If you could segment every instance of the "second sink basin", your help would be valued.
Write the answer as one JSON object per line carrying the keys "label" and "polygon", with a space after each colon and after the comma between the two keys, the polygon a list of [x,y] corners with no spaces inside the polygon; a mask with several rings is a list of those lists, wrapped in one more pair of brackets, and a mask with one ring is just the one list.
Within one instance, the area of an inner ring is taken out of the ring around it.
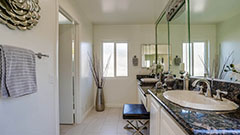
{"label": "second sink basin", "polygon": [[159,79],[151,78],[143,78],[140,80],[144,83],[155,83],[159,81]]}
{"label": "second sink basin", "polygon": [[198,92],[194,91],[178,90],[174,90],[172,91],[167,91],[163,93],[163,96],[170,101],[181,106],[190,108],[202,110],[217,111],[228,111],[237,109],[239,106],[233,102],[227,99],[223,98],[223,101],[217,100],[216,100],[213,98],[206,97],[203,95],[198,94]]}

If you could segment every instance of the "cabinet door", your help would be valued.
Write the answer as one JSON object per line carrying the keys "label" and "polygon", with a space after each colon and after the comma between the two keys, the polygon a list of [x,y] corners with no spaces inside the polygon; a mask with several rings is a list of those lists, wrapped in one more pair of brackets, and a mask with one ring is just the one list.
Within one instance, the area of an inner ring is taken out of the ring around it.
{"label": "cabinet door", "polygon": [[147,101],[145,95],[142,93],[141,88],[138,88],[138,96],[139,104],[143,104],[147,110]]}
{"label": "cabinet door", "polygon": [[158,104],[156,100],[155,102],[155,100],[152,96],[151,100],[150,111],[150,135],[160,135],[160,118],[161,108],[159,104],[159,102]]}
{"label": "cabinet door", "polygon": [[176,124],[175,119],[174,121],[172,117],[171,119],[171,117],[162,107],[161,112],[161,124],[160,128],[161,126],[160,132],[161,130],[161,135],[186,135],[180,127]]}
{"label": "cabinet door", "polygon": [[141,104],[142,104],[141,101],[141,94],[140,96],[141,92],[140,94],[140,88],[137,89],[138,97],[138,103]]}
{"label": "cabinet door", "polygon": [[153,97],[149,94],[146,94],[146,108],[149,113],[150,111],[151,101],[151,97]]}

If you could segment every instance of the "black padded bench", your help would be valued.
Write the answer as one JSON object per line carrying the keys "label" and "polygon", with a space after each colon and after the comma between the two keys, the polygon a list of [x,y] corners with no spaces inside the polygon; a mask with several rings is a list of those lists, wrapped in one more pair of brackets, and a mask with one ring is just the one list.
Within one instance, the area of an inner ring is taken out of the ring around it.
{"label": "black padded bench", "polygon": [[123,119],[127,121],[127,125],[123,128],[128,130],[132,129],[134,130],[133,135],[139,134],[141,135],[145,135],[142,132],[143,129],[146,129],[149,123],[150,115],[150,113],[146,111],[146,110],[143,104],[124,104],[123,109]]}

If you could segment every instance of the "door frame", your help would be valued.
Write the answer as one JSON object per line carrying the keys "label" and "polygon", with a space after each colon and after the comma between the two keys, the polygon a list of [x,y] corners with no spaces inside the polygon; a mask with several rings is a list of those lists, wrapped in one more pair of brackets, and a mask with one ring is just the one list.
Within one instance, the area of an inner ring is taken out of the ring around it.
{"label": "door frame", "polygon": [[[79,77],[79,66],[80,68],[79,61],[79,44],[78,46],[79,40],[79,25],[78,21],[71,16],[64,8],[59,5],[58,13],[60,12],[62,14],[73,23],[74,36],[74,77],[73,94],[74,92],[73,99],[73,124],[77,124],[78,120],[80,119],[79,116],[78,108],[80,103],[79,96],[76,95],[79,95]],[[60,90],[59,83],[59,78],[58,81],[58,91]],[[59,38],[58,40],[58,49],[59,47]],[[58,72],[59,70],[59,66],[58,67]],[[58,34],[59,36],[59,32],[58,30]],[[59,54],[59,49],[58,52]],[[59,77],[59,72],[58,75]],[[59,123],[60,125],[60,120]],[[59,63],[57,64],[59,65]],[[58,24],[59,26],[59,23]],[[59,61],[59,58],[58,59]]]}

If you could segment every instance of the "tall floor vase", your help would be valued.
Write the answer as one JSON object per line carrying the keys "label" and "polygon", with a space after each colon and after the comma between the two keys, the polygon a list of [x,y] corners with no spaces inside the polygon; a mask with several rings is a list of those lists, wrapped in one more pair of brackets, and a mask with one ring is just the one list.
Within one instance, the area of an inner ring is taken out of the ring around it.
{"label": "tall floor vase", "polygon": [[98,88],[97,90],[96,99],[96,109],[95,107],[96,111],[101,112],[105,110],[105,106],[104,97],[103,89],[102,88]]}

